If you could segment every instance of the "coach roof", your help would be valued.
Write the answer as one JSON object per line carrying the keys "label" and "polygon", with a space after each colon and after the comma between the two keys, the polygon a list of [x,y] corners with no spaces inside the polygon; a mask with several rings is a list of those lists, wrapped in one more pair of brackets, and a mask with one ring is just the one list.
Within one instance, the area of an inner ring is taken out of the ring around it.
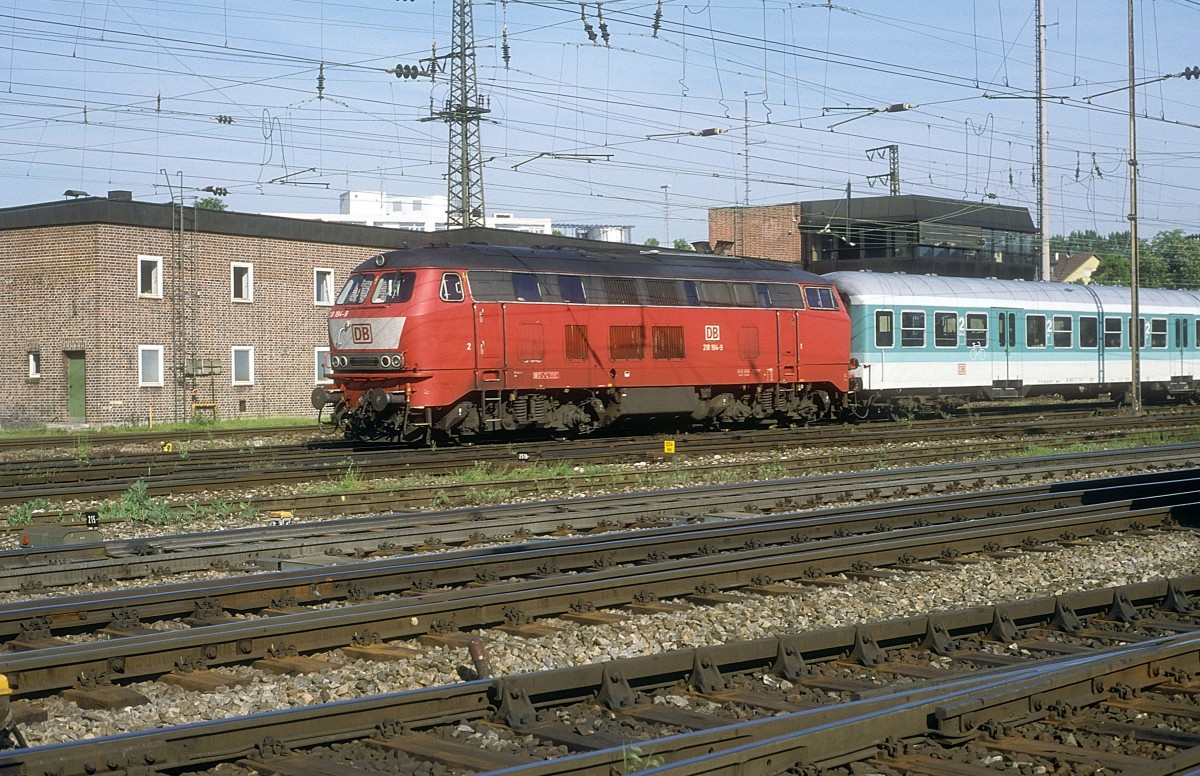
{"label": "coach roof", "polygon": [[358,270],[385,268],[437,268],[467,270],[505,270],[519,272],[549,272],[579,275],[612,275],[636,277],[702,279],[760,282],[814,283],[829,285],[830,281],[787,263],[677,251],[641,251],[631,250],[587,251],[560,247],[528,248],[475,244],[464,244],[439,247],[424,247],[386,252],[360,264]]}

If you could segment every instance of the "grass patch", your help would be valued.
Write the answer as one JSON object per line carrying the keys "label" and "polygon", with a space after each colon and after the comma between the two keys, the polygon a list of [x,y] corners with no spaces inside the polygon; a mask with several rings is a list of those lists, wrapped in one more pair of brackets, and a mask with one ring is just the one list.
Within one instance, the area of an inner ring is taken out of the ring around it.
{"label": "grass patch", "polygon": [[41,497],[15,506],[8,510],[6,521],[9,526],[16,527],[29,525],[33,523],[34,516],[47,510],[50,506],[49,500]]}

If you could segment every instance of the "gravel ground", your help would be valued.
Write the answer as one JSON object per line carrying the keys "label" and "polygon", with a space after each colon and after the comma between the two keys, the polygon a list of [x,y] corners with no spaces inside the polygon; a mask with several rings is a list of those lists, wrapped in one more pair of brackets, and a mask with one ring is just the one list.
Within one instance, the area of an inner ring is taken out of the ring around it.
{"label": "gravel ground", "polygon": [[[984,558],[977,564],[940,567],[934,571],[906,573],[889,580],[849,581],[841,587],[798,586],[794,597],[756,597],[745,602],[709,607],[693,607],[682,613],[629,616],[614,626],[582,626],[554,619],[546,622],[562,629],[552,636],[529,639],[495,631],[480,631],[496,676],[654,653],[659,651],[807,631],[977,605],[998,603],[1200,572],[1200,535],[1181,532],[1106,541],[1001,559]],[[82,710],[57,698],[38,702],[48,711],[49,721],[22,728],[30,745],[55,743],[404,690],[460,681],[459,669],[472,664],[465,650],[422,647],[422,655],[397,662],[348,661],[337,651],[325,656],[338,667],[317,674],[283,677],[240,666],[229,671],[247,680],[240,688],[195,695],[158,682],[133,686],[152,701],[147,705],[114,711]]]}

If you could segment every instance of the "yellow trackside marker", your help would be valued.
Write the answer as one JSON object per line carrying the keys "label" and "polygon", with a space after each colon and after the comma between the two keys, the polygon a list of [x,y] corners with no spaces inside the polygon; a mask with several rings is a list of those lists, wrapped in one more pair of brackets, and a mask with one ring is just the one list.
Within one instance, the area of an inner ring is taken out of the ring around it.
{"label": "yellow trackside marker", "polygon": [[7,696],[11,695],[11,689],[9,681],[6,675],[0,674],[0,696]]}
{"label": "yellow trackside marker", "polygon": [[163,442],[159,445],[163,453],[170,453],[173,451],[173,447],[172,443],[168,442]]}
{"label": "yellow trackside marker", "polygon": [[664,440],[663,445],[663,452],[666,454],[675,454],[675,440]]}

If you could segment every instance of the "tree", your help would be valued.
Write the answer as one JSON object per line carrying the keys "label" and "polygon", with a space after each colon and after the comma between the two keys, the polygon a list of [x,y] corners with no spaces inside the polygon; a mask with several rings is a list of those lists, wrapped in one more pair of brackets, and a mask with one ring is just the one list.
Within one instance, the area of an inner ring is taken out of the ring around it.
{"label": "tree", "polygon": [[195,207],[199,209],[218,211],[225,211],[229,206],[220,198],[211,196],[198,199],[196,202]]}
{"label": "tree", "polygon": [[644,245],[648,247],[659,247],[660,243],[657,238],[652,237],[645,240]]}
{"label": "tree", "polygon": [[694,248],[690,242],[683,238],[678,238],[674,240],[673,245],[674,249],[681,251],[694,251]]}

